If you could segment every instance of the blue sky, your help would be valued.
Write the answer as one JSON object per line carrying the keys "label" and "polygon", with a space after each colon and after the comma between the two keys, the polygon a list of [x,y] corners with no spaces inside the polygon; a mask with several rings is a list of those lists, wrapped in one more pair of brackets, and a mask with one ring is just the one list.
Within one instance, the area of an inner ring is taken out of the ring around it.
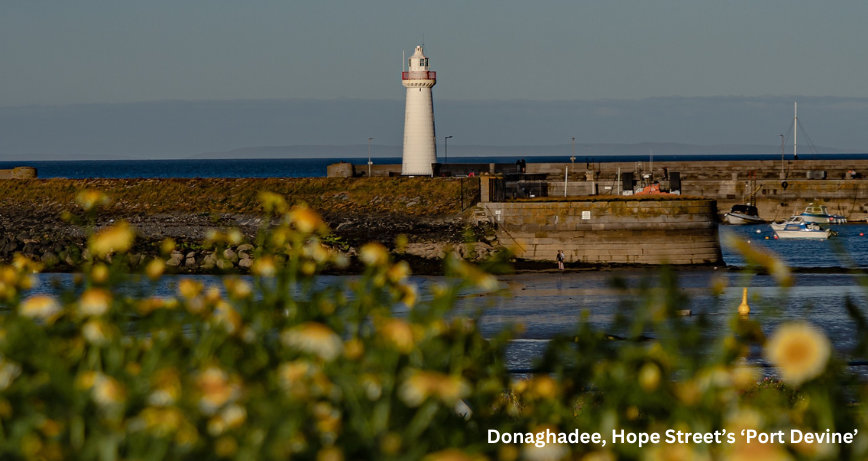
{"label": "blue sky", "polygon": [[[403,100],[404,90],[400,84],[401,56],[423,42],[439,81],[434,91],[436,101],[641,101],[656,98],[714,98],[837,97],[862,107],[868,95],[866,54],[868,2],[655,0],[583,1],[340,1],[292,2],[272,0],[229,1],[225,0],[151,0],[144,2],[111,0],[45,1],[5,0],[0,8],[0,104],[13,119],[23,107],[168,101],[297,100]],[[818,124],[811,136],[818,145],[860,148],[862,138],[827,139]],[[400,125],[396,134],[373,127],[360,129],[385,143],[400,144]],[[535,130],[525,110],[506,131]],[[576,127],[562,135],[587,138],[588,142],[608,142]],[[453,126],[437,112],[438,133],[472,128]],[[311,142],[303,136],[271,139],[291,145]],[[778,131],[789,110],[781,111],[780,120],[769,120],[770,131]],[[706,123],[727,130],[726,120],[710,117]],[[226,142],[226,150],[249,144],[249,139]],[[325,125],[309,128],[325,136],[336,127]],[[495,132],[481,138],[481,143],[497,145]],[[187,143],[182,150],[193,154],[201,147]],[[688,136],[681,140],[674,129],[671,142],[692,142]],[[661,132],[649,132],[636,139],[656,138]],[[666,120],[669,113],[648,113]],[[733,137],[729,142],[756,142]],[[0,155],[12,148],[0,145]]]}

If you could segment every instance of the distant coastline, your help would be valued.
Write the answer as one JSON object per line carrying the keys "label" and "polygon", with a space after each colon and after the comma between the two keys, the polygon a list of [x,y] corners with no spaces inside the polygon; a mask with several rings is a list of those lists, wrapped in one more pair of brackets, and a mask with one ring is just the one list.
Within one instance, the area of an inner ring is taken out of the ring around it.
{"label": "distant coastline", "polygon": [[[39,178],[62,178],[77,179],[100,178],[284,178],[326,177],[327,166],[342,161],[358,164],[366,163],[367,158],[322,156],[305,158],[192,159],[166,160],[90,160],[68,161],[0,161],[0,169],[8,169],[21,166],[35,167],[39,172]],[[662,154],[655,150],[653,162],[741,160],[780,160],[780,153],[734,154]],[[569,163],[569,156],[562,155],[538,156],[475,156],[449,157],[449,164],[470,163],[513,163],[520,158],[525,158],[530,163]],[[635,162],[647,162],[651,160],[648,153],[630,155],[576,155],[575,164],[583,168],[586,163]],[[817,154],[799,153],[800,160],[833,160],[868,159],[868,153],[827,153]],[[401,164],[400,156],[392,157],[373,157],[374,165]],[[787,160],[793,156],[788,153]]]}
{"label": "distant coastline", "polygon": [[[643,142],[644,143],[576,143],[575,158],[650,155],[658,156],[687,155],[780,155],[780,145],[727,144],[709,145]],[[212,152],[193,155],[191,159],[248,159],[295,158],[323,158],[348,159],[367,158],[368,144],[356,144],[354,145],[305,145],[249,147],[217,152]],[[450,142],[448,154],[450,159],[457,163],[462,163],[462,159],[469,157],[557,157],[561,158],[570,157],[573,153],[571,144],[512,146],[478,145],[463,145]],[[372,157],[381,158],[400,158],[402,154],[402,146],[380,145],[372,144]],[[832,154],[852,153],[850,151],[828,147],[814,146],[816,153]],[[446,153],[442,145],[438,145],[438,158],[444,162]],[[806,145],[801,152],[805,154],[811,152]],[[791,154],[791,146],[785,150]]]}

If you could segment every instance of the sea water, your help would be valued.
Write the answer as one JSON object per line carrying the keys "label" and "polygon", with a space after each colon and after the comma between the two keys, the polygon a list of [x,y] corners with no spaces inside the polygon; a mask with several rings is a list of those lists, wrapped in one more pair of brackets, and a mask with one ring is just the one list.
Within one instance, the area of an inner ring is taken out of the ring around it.
{"label": "sea water", "polygon": [[[204,159],[148,160],[72,161],[0,161],[0,170],[23,166],[36,167],[40,178],[239,178],[282,177],[326,177],[327,166],[342,161],[358,164],[367,164],[367,158],[346,158],[251,159]],[[766,154],[734,155],[654,155],[654,161],[662,167],[668,161],[779,160],[779,154]],[[586,156],[576,157],[576,164],[582,166],[595,163],[649,161],[649,156],[626,155],[622,156]],[[453,157],[450,163],[501,163],[514,164],[519,157],[500,156],[496,157]],[[858,159],[868,159],[868,154],[801,154],[799,158],[805,160],[822,159],[835,160]],[[529,163],[569,163],[569,155],[524,157]],[[393,165],[402,163],[400,158],[372,158],[375,165]]]}
{"label": "sea water", "polygon": [[[507,354],[508,367],[514,370],[531,370],[553,336],[573,334],[582,317],[598,330],[617,336],[628,336],[627,332],[617,330],[614,321],[618,314],[646,308],[639,293],[642,285],[652,286],[651,296],[661,296],[659,269],[634,268],[614,270],[534,273],[499,276],[500,290],[493,293],[464,292],[451,315],[475,318],[483,334],[490,337],[507,328],[521,324],[522,332],[512,341]],[[743,288],[747,287],[752,319],[758,321],[767,335],[783,322],[806,319],[822,329],[831,340],[834,348],[843,352],[853,347],[859,340],[855,325],[846,312],[845,303],[850,302],[868,316],[868,295],[861,276],[837,273],[796,273],[794,287],[781,288],[773,277],[740,270],[730,270],[721,266],[677,271],[678,286],[684,300],[677,308],[691,311],[692,315],[684,320],[690,322],[702,314],[711,320],[712,327],[707,331],[709,348],[728,331],[728,325],[742,299]],[[139,296],[174,296],[178,280],[188,277],[223,290],[222,277],[210,275],[164,276],[156,285],[140,276],[114,290],[120,295]],[[55,294],[73,288],[73,274],[39,274],[32,294]],[[419,288],[421,303],[431,299],[430,288],[435,284],[450,283],[444,276],[414,276],[408,280]],[[322,276],[317,279],[318,285],[345,284],[355,276]],[[407,309],[399,305],[395,310],[397,316],[406,315]],[[722,288],[716,296],[712,291],[712,284]],[[616,279],[622,281],[618,289],[612,282]],[[755,351],[754,361],[760,361],[759,351]]]}

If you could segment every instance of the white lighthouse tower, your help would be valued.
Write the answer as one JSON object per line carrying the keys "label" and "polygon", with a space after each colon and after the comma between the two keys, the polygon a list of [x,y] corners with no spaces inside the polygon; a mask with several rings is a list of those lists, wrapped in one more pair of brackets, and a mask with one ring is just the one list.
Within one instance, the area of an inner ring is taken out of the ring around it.
{"label": "white lighthouse tower", "polygon": [[431,176],[433,172],[432,164],[436,162],[436,144],[433,109],[432,88],[436,83],[436,73],[429,71],[428,58],[424,55],[422,46],[417,46],[414,53],[409,59],[408,71],[402,73],[402,85],[407,88],[405,114],[402,175],[424,175]]}

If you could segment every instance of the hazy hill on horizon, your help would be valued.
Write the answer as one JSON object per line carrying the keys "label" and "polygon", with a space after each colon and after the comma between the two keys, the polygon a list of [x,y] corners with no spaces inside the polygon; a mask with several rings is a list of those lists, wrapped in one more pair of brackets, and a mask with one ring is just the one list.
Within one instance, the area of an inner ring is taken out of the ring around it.
{"label": "hazy hill on horizon", "polygon": [[[780,154],[780,146],[727,144],[721,145],[704,145],[673,143],[655,143],[645,142],[630,144],[577,144],[575,154],[577,158],[600,156],[633,155],[704,155],[745,154]],[[211,152],[194,155],[188,158],[195,159],[244,159],[310,158],[367,159],[367,144],[341,146],[337,145],[309,145],[249,147],[220,152]],[[464,157],[515,157],[562,156],[567,160],[572,154],[572,145],[506,146],[490,146],[456,145],[450,144],[448,155],[457,162]],[[378,145],[371,144],[371,158],[396,158],[402,156],[402,146]],[[818,146],[814,146],[817,153],[852,153],[846,150]],[[442,143],[438,148],[438,157],[442,159],[444,155]],[[799,151],[806,153],[812,152],[806,146]]]}
{"label": "hazy hill on horizon", "polygon": [[[761,97],[667,97],[638,100],[550,101],[510,100],[440,100],[435,89],[436,142],[442,146],[444,136],[450,136],[449,156],[495,156],[571,155],[571,138],[575,136],[576,156],[621,154],[670,153],[779,153],[781,133],[786,139],[787,154],[792,152],[793,100],[799,101],[799,151],[808,153],[811,140],[820,152],[868,152],[868,98],[767,96]],[[0,106],[0,160],[157,159],[204,158],[211,156],[294,156],[367,157],[367,138],[373,138],[372,157],[399,156],[403,138],[404,100],[391,100],[337,99],[287,99],[137,102],[109,104],[79,104],[56,106]]]}

